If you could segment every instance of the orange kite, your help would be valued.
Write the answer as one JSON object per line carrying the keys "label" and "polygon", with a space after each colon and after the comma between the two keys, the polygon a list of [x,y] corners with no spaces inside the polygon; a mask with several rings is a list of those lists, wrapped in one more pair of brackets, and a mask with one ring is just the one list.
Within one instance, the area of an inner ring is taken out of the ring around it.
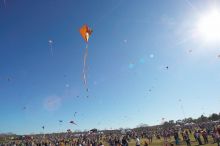
{"label": "orange kite", "polygon": [[83,81],[86,88],[87,93],[88,92],[87,77],[88,68],[87,70],[88,67],[87,64],[88,48],[88,42],[89,38],[93,31],[87,26],[89,25],[84,24],[86,25],[83,25],[80,29],[80,33],[83,38],[86,42],[86,50],[84,54],[84,61],[83,65],[84,63],[83,70]]}
{"label": "orange kite", "polygon": [[88,43],[89,38],[93,31],[85,24],[86,25],[83,25],[80,29],[80,33],[84,40]]}

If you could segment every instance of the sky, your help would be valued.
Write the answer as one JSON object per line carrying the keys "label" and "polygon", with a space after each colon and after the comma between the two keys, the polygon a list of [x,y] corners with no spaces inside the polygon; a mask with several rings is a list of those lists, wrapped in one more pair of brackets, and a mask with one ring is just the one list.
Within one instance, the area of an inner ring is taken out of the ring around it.
{"label": "sky", "polygon": [[[0,133],[12,132],[18,134],[61,132],[71,128],[72,131],[96,128],[100,129],[133,128],[142,123],[150,125],[160,124],[163,118],[167,120],[176,120],[188,117],[198,118],[202,113],[207,116],[212,113],[219,113],[220,97],[219,93],[220,79],[220,43],[219,35],[213,36],[213,32],[220,32],[218,28],[211,27],[207,30],[203,28],[202,22],[214,10],[220,11],[220,1],[214,0],[165,0],[54,0],[39,0],[35,1],[25,0],[0,0],[0,106]],[[93,31],[89,41],[87,64],[88,68],[88,91],[87,93],[82,78],[83,60],[86,44],[78,30],[86,23]],[[73,120],[77,125],[69,124]],[[209,33],[213,37],[207,37]]]}

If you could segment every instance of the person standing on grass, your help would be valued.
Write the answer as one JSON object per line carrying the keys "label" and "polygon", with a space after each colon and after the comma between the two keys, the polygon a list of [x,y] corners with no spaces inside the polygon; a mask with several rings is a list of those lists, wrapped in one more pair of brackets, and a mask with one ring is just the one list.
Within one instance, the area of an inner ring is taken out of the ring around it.
{"label": "person standing on grass", "polygon": [[220,134],[220,126],[219,124],[217,129],[219,136]]}
{"label": "person standing on grass", "polygon": [[191,143],[189,137],[185,132],[183,135],[183,138],[186,142],[187,146],[191,146]]}
{"label": "person standing on grass", "polygon": [[148,146],[147,140],[146,142],[145,140],[144,146]]}
{"label": "person standing on grass", "polygon": [[199,141],[197,139],[197,130],[196,132],[195,130],[193,135],[195,139],[195,141]]}
{"label": "person standing on grass", "polygon": [[153,139],[153,133],[154,132],[150,131],[149,136],[149,144],[152,143]]}
{"label": "person standing on grass", "polygon": [[213,140],[213,144],[216,143],[216,133],[215,129],[212,133],[211,131],[211,135]]}
{"label": "person standing on grass", "polygon": [[138,136],[136,136],[136,146],[140,146],[140,138],[139,140]]}
{"label": "person standing on grass", "polygon": [[124,136],[122,139],[122,146],[128,146],[128,142],[126,137]]}
{"label": "person standing on grass", "polygon": [[176,145],[179,145],[179,136],[177,131],[174,132],[174,137]]}
{"label": "person standing on grass", "polygon": [[196,134],[196,138],[198,142],[199,145],[202,145],[202,143],[200,135],[200,131],[197,131]]}
{"label": "person standing on grass", "polygon": [[220,146],[220,135],[217,131],[215,135],[217,137],[215,138],[217,143],[217,146]]}
{"label": "person standing on grass", "polygon": [[202,134],[204,141],[205,144],[208,144],[208,135],[206,131],[202,131]]}

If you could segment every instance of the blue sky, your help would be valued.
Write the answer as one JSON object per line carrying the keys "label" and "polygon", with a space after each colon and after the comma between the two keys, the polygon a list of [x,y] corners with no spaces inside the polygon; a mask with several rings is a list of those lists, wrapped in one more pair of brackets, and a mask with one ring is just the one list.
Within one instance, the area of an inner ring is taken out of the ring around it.
{"label": "blue sky", "polygon": [[[0,98],[1,102],[0,111],[0,133],[11,132],[20,134],[37,133],[43,132],[41,126],[45,126],[44,132],[52,132],[81,129],[80,130],[95,128],[102,129],[134,127],[141,123],[152,125],[160,123],[162,118],[175,120],[190,116],[197,117],[203,113],[207,115],[214,112],[219,112],[220,97],[219,93],[220,77],[220,58],[218,58],[220,46],[219,41],[206,41],[196,33],[196,24],[200,16],[214,8],[219,9],[220,4],[216,1],[196,0],[192,1],[186,0],[179,1],[173,0],[93,0],[40,0],[36,1],[22,0],[16,1],[8,0],[4,1],[0,0]],[[78,31],[83,24],[88,24],[94,31],[89,41],[88,72],[88,81],[89,93],[86,92],[82,81],[83,55],[85,48],[85,44]],[[77,126],[69,124],[72,119],[79,125]],[[48,44],[48,40],[53,40],[52,46]],[[59,124],[59,120],[63,120],[63,124]],[[52,47],[53,55],[49,52]]]}

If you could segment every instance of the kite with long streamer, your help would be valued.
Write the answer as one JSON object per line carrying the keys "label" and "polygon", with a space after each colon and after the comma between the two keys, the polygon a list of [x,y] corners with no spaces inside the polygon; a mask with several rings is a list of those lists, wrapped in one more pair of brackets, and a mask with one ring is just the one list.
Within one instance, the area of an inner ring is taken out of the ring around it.
{"label": "kite with long streamer", "polygon": [[87,26],[89,25],[84,24],[86,25],[83,25],[80,29],[80,33],[84,40],[85,40],[86,44],[86,48],[83,59],[83,82],[85,86],[87,93],[88,91],[87,78],[88,68],[87,64],[88,50],[88,42],[89,38],[91,35],[93,31]]}
{"label": "kite with long streamer", "polygon": [[48,43],[50,50],[51,55],[53,56],[53,40],[48,40]]}

